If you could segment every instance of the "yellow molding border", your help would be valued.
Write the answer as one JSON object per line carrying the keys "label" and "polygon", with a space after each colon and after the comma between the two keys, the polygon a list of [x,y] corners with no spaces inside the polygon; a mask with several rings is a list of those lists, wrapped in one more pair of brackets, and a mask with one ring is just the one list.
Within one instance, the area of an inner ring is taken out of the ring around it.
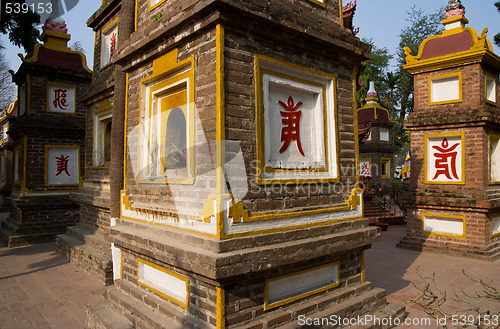
{"label": "yellow molding border", "polygon": [[493,215],[490,220],[490,226],[491,238],[495,238],[499,236],[500,236],[500,230],[496,233],[493,232],[493,220],[495,219],[499,219],[500,221],[500,216],[496,215],[498,216]]}
{"label": "yellow molding border", "polygon": [[[340,261],[330,263],[308,269],[276,277],[270,279],[266,279],[265,284],[265,293],[264,310],[268,310],[284,305],[289,304],[298,300],[320,293],[338,286],[340,285]],[[269,283],[275,281],[282,279],[287,278],[306,273],[311,272],[324,268],[329,267],[337,264],[337,282],[330,284],[326,286],[291,297],[273,303],[269,303]]]}
{"label": "yellow molding border", "polygon": [[[81,172],[80,174],[81,169],[81,165],[80,161],[81,153],[80,146],[76,145],[45,145],[45,165],[44,178],[45,186],[53,187],[54,186],[80,186],[80,182],[82,181]],[[78,183],[74,184],[48,184],[48,152],[49,148],[58,148],[73,149],[77,149],[78,151]],[[50,191],[51,194],[54,191]]]}
{"label": "yellow molding border", "polygon": [[193,229],[189,229],[161,223],[153,222],[127,216],[124,215],[122,211],[122,205],[126,209],[131,211],[135,211],[143,214],[147,214],[161,216],[166,214],[171,217],[178,219],[190,220],[200,222],[204,221],[201,217],[193,216],[183,216],[178,214],[172,213],[162,213],[158,211],[148,209],[144,209],[136,208],[132,207],[128,197],[125,190],[121,190],[121,197],[120,218],[140,223],[171,229],[176,231],[183,232],[205,237],[216,239],[220,239],[221,238],[217,235],[201,232]]}
{"label": "yellow molding border", "polygon": [[[428,134],[424,134],[424,180],[425,184],[442,185],[465,185],[465,161],[466,163],[465,154],[465,132],[448,132],[446,133]],[[456,136],[461,136],[462,152],[462,162],[461,164],[462,176],[460,181],[443,182],[441,181],[436,182],[428,180],[427,173],[428,148],[427,144],[429,138],[443,137],[453,137]]]}
{"label": "yellow molding border", "polygon": [[[127,71],[126,75],[125,104],[124,121],[123,146],[124,150],[123,151],[123,187],[124,191],[126,189],[127,165],[127,140],[128,130],[127,132],[128,126],[128,104],[129,82],[129,74]],[[140,114],[139,116],[139,124],[140,122]],[[140,88],[142,88],[141,84]],[[140,90],[141,93],[141,89]]]}
{"label": "yellow molding border", "polygon": [[[339,0],[339,6],[340,20],[340,24],[343,28],[344,25],[343,14],[343,0]],[[353,80],[356,81],[356,79]],[[354,95],[356,95],[355,93]]]}
{"label": "yellow molding border", "polygon": [[[391,177],[391,159],[389,158],[381,158],[380,169],[381,173],[380,174],[381,179],[390,179]],[[382,163],[385,161],[387,164],[387,170],[389,173],[389,175],[385,175],[385,173],[382,173]]]}
{"label": "yellow molding border", "polygon": [[[498,181],[493,181],[491,175],[491,162],[493,161],[492,156],[492,143],[494,139],[497,139],[499,144],[498,143],[498,147],[500,147],[500,133],[498,133],[490,132],[488,135],[488,139],[489,143],[488,148],[488,171],[489,185],[500,185],[500,180]],[[500,158],[499,160],[499,167],[500,165]]]}
{"label": "yellow molding border", "polygon": [[[158,295],[172,302],[181,306],[186,309],[189,307],[189,278],[179,274],[153,263],[143,259],[137,257],[137,281],[139,285],[144,287],[152,291]],[[160,271],[172,276],[185,282],[186,286],[186,301],[185,303],[156,289],[151,287],[144,283],[139,280],[139,266],[141,263],[148,266],[152,267]]]}
{"label": "yellow molding border", "polygon": [[[499,86],[498,73],[496,76],[493,74],[489,72],[485,72],[485,101],[488,105],[489,104],[496,106],[498,105],[499,96],[498,95],[498,84]],[[492,101],[487,98],[488,97],[487,93],[488,83],[488,77],[493,79],[495,86],[494,91],[495,89],[495,101]]]}
{"label": "yellow molding border", "polygon": [[[480,36],[479,36],[474,28],[470,27],[460,27],[443,31],[442,34],[431,36],[424,40],[419,47],[419,53],[415,56],[411,55],[411,50],[407,47],[403,48],[406,56],[406,64],[402,67],[413,74],[422,71],[431,70],[446,67],[486,60],[498,68],[500,68],[500,57],[493,52],[493,48],[491,43],[487,38],[487,28],[485,28]],[[469,50],[428,59],[422,60],[423,51],[427,43],[432,40],[442,38],[451,35],[461,33],[468,30],[472,38],[473,45]],[[462,16],[460,16],[455,20],[459,20]],[[447,20],[442,21],[446,22]]]}
{"label": "yellow molding border", "polygon": [[[175,49],[165,55],[153,61],[153,71],[152,75],[140,81],[139,112],[139,120],[138,125],[140,125],[143,108],[143,88],[149,88],[145,85],[151,85],[156,83],[164,85],[172,84],[187,78],[186,86],[188,93],[189,100],[188,101],[190,114],[186,119],[187,128],[186,133],[189,131],[189,138],[190,144],[186,146],[190,148],[189,157],[186,166],[186,172],[192,176],[189,178],[173,178],[169,179],[165,177],[153,178],[138,178],[136,183],[143,184],[166,184],[170,183],[175,184],[193,184],[195,179],[194,162],[194,140],[195,136],[194,129],[194,106],[195,102],[194,77],[194,57],[190,57],[177,63],[177,49]],[[138,158],[138,166],[141,166],[141,135],[139,131],[137,150]],[[178,73],[181,71],[188,68],[187,72]],[[148,120],[150,125],[151,119],[149,115]],[[148,149],[150,144],[148,135]],[[151,107],[148,111],[151,116]],[[151,92],[147,97],[151,98]],[[141,172],[139,167],[137,172]],[[190,117],[191,121],[187,120]]]}
{"label": "yellow molding border", "polygon": [[[447,104],[463,102],[462,101],[463,84],[462,79],[462,72],[456,72],[452,73],[444,74],[433,76],[428,77],[428,104],[431,105],[436,105]],[[453,77],[454,77],[456,76],[458,77],[459,87],[459,98],[457,99],[443,101],[433,102],[432,99],[432,82],[435,80],[439,80],[448,78]]]}
{"label": "yellow molding border", "polygon": [[[426,234],[429,238],[435,236],[442,236],[455,238],[459,239],[463,239],[467,237],[466,224],[466,216],[464,215],[448,215],[432,213],[423,213],[422,211],[421,216],[421,231]],[[461,219],[463,222],[463,235],[459,235],[443,233],[438,233],[426,231],[424,229],[424,224],[425,218],[426,216],[444,218]]]}
{"label": "yellow molding border", "polygon": [[148,3],[149,10],[150,12],[157,8],[158,7],[166,1],[167,0],[161,0],[156,4],[152,6],[151,5],[151,0],[149,0]]}
{"label": "yellow molding border", "polygon": [[216,287],[217,298],[216,307],[216,329],[225,329],[225,291],[223,287]]}
{"label": "yellow molding border", "polygon": [[[112,114],[112,110],[113,104],[109,102],[109,98],[99,102],[99,107],[95,110],[92,113],[92,150],[91,169],[101,170],[102,169],[109,169],[104,165],[95,165],[94,160],[94,153],[97,149],[94,149],[95,145],[95,133],[94,129],[96,124],[95,120],[97,115],[97,119],[105,115]],[[125,110],[125,117],[127,114],[127,101],[125,104],[126,109]],[[126,159],[126,157],[123,158]],[[112,115],[111,118],[112,120]]]}
{"label": "yellow molding border", "polygon": [[[69,84],[63,83],[47,81],[47,112],[50,113],[54,113],[70,115],[76,115],[77,113],[77,87],[78,86]],[[53,85],[59,85],[69,87],[73,87],[74,89],[74,112],[53,111],[50,110],[49,100],[50,98],[50,86]]]}
{"label": "yellow molding border", "polygon": [[225,78],[225,33],[224,28],[221,24],[217,24],[216,29],[216,138],[217,142],[216,149],[216,178],[217,204],[216,215],[217,235],[219,239],[224,239],[225,233],[225,225],[224,202],[223,197],[226,193],[225,168],[225,90],[224,86]]}
{"label": "yellow molding border", "polygon": [[[336,79],[334,75],[304,67],[296,64],[273,58],[268,56],[256,54],[254,57],[254,71],[256,103],[256,132],[257,166],[259,168],[257,174],[257,184],[261,185],[284,184],[314,183],[335,182],[340,182],[338,144],[339,146],[338,129],[338,122],[335,121],[334,133],[335,135],[335,145],[327,145],[328,133],[328,125],[327,118],[324,116],[325,152],[327,158],[325,162],[326,168],[323,170],[313,170],[316,172],[328,172],[329,164],[330,151],[335,151],[337,171],[337,177],[329,178],[310,178],[288,179],[263,179],[261,175],[265,172],[271,172],[265,165],[265,148],[264,131],[265,133],[263,88],[262,80],[265,73],[269,73],[276,76],[315,86],[324,86],[323,100],[324,106],[323,115],[327,115],[326,92],[326,85],[307,80],[297,77],[267,69],[262,69],[260,62],[263,61],[289,68],[331,80],[333,90],[332,99],[334,106],[332,114],[333,119],[337,120],[338,104],[336,90]],[[283,172],[297,171],[302,172],[310,172],[311,170],[296,170],[277,170]]]}
{"label": "yellow molding border", "polygon": [[360,189],[352,189],[351,193],[345,203],[347,204],[343,206],[328,207],[294,212],[279,212],[249,215],[248,211],[246,210],[241,202],[236,203],[233,201],[231,206],[229,209],[229,217],[233,217],[233,222],[237,223],[239,222],[248,223],[260,221],[264,221],[287,218],[296,217],[308,216],[325,213],[344,211],[356,210],[357,206],[361,204],[361,198],[357,195],[363,191]]}
{"label": "yellow molding border", "polygon": [[[324,8],[326,8],[326,2],[327,0],[320,1],[318,0],[308,0],[311,2],[315,4]],[[342,10],[341,11],[342,13]]]}
{"label": "yellow molding border", "polygon": [[117,38],[116,43],[117,41],[117,48],[118,50],[119,34],[119,17],[117,17],[110,23],[101,30],[100,37],[100,48],[101,52],[99,54],[99,61],[100,71],[104,70],[106,68],[114,63],[115,62],[111,61],[110,62],[103,66],[101,62],[103,48],[102,50],[103,42],[103,34],[104,34],[109,30],[114,27],[115,23],[116,24],[116,28]]}
{"label": "yellow molding border", "polygon": [[[357,70],[358,69],[354,68],[352,74],[353,101],[354,117],[354,121],[355,143],[355,169],[356,181],[358,187],[359,185],[360,179],[359,160],[360,162],[359,143],[359,130],[358,109],[356,97],[357,93]],[[341,16],[342,14],[342,0],[340,0],[341,10]]]}

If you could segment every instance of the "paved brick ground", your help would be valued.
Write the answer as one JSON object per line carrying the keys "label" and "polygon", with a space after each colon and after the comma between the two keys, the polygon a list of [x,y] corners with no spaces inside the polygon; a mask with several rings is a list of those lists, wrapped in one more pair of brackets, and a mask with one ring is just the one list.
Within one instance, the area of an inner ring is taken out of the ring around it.
{"label": "paved brick ground", "polygon": [[3,244],[0,248],[0,329],[26,329],[30,328],[43,329],[47,328],[56,329],[64,329],[83,328],[86,315],[85,307],[87,303],[101,298],[102,286],[86,276],[57,253],[55,243],[47,243],[38,245],[8,249]]}
{"label": "paved brick ground", "polygon": [[[471,308],[466,304],[452,300],[456,293],[468,300],[495,314],[500,312],[500,301],[495,301],[483,299],[473,299],[463,296],[462,291],[472,296],[476,293],[484,295],[484,290],[480,284],[472,282],[461,271],[465,270],[467,274],[473,278],[487,282],[494,280],[493,286],[500,290],[500,261],[492,262],[485,262],[472,259],[442,255],[435,253],[426,253],[396,248],[396,245],[406,233],[406,226],[390,226],[387,232],[382,232],[383,240],[372,245],[372,249],[365,252],[366,272],[366,279],[372,282],[374,286],[386,289],[388,294],[388,301],[392,303],[404,304],[418,294],[418,290],[409,283],[412,282],[422,287],[423,282],[417,274],[417,268],[424,276],[432,276],[435,272],[435,280],[437,287],[447,294],[447,301],[443,309],[451,314],[459,310],[465,310]],[[437,326],[435,320],[431,320],[431,325],[422,325],[421,319],[430,319],[419,306],[410,303],[405,306],[409,317],[416,325],[402,325],[397,328],[419,329],[424,328],[442,328]],[[438,289],[432,289],[437,293]],[[500,324],[495,327],[500,328]]]}
{"label": "paved brick ground", "polygon": [[[46,328],[59,329],[83,328],[85,319],[85,305],[89,302],[101,298],[102,287],[56,253],[55,243],[37,245],[10,249],[0,246],[0,329]],[[383,232],[383,241],[375,244],[365,254],[367,280],[388,291],[388,301],[402,304],[418,292],[411,285],[409,280],[421,285],[415,269],[419,268],[424,275],[436,274],[436,284],[451,296],[456,291],[481,292],[480,285],[471,283],[462,273],[463,268],[473,277],[489,281],[496,280],[495,286],[500,287],[500,262],[487,263],[474,260],[428,253],[424,253],[394,248],[405,233],[405,226],[391,226],[387,232]],[[409,319],[422,319],[428,317],[416,305],[408,304]],[[489,302],[482,300],[481,305],[493,312],[500,312],[500,302]],[[407,329],[438,328],[434,320],[430,326],[421,325],[403,326],[398,327]],[[451,313],[466,306],[450,300],[447,309]]]}

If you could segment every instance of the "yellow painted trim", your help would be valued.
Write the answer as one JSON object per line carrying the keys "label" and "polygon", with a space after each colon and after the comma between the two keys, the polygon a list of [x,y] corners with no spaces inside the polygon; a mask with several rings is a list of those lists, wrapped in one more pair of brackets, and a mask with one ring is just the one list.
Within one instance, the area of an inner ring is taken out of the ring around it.
{"label": "yellow painted trim", "polygon": [[126,181],[127,173],[126,175],[127,165],[127,137],[128,131],[127,133],[128,123],[128,103],[129,81],[129,73],[126,73],[125,102],[124,123],[124,133],[123,135],[124,141],[123,148],[124,146],[123,167],[123,189],[126,189]]}
{"label": "yellow painted trim", "polygon": [[[462,80],[462,72],[454,72],[456,73],[440,74],[442,75],[432,76],[428,77],[428,104],[431,105],[449,104],[462,102],[462,91],[463,87]],[[453,77],[455,76],[459,77],[458,78],[459,84],[459,97],[458,99],[450,100],[435,102],[432,101],[432,83],[434,80],[438,80]]]}
{"label": "yellow painted trim", "polygon": [[[344,26],[343,11],[343,1],[341,0],[339,0],[339,5],[340,21],[340,25],[343,26]],[[356,79],[353,80],[356,81]],[[356,95],[355,93],[354,95]]]}
{"label": "yellow painted trim", "polygon": [[[499,74],[495,75],[489,72],[485,72],[485,102],[492,105],[497,106],[498,104],[499,97],[498,94],[498,86],[499,84],[498,75]],[[495,85],[495,101],[488,100],[487,97],[488,97],[487,92],[488,81],[488,77],[493,78]]]}
{"label": "yellow painted trim", "polygon": [[118,280],[122,280],[123,278],[123,270],[124,258],[124,254],[122,250],[120,249],[121,258],[120,262],[121,260],[120,269],[120,279]]}
{"label": "yellow painted trim", "polygon": [[389,175],[384,175],[386,174],[381,172],[380,178],[381,177],[383,179],[390,179],[391,177],[391,159],[389,158],[381,158],[381,163],[380,170],[382,170],[382,162],[384,162],[384,160],[387,164],[387,170],[389,173]]}
{"label": "yellow painted trim", "polygon": [[216,146],[216,191],[218,198],[216,214],[217,235],[219,239],[223,239],[225,234],[225,223],[224,202],[223,197],[226,193],[225,170],[225,90],[224,86],[225,80],[225,59],[224,55],[225,49],[225,33],[224,28],[220,23],[216,27],[216,137],[217,141]]}
{"label": "yellow painted trim", "polygon": [[[324,118],[324,124],[326,164],[325,172],[329,165],[330,150],[335,152],[337,167],[337,177],[333,178],[319,178],[283,179],[263,179],[262,174],[269,171],[269,167],[265,167],[264,133],[265,131],[263,85],[262,80],[265,73],[292,80],[306,84],[318,86],[326,86],[322,84],[270,70],[260,68],[260,62],[265,61],[280,65],[286,68],[290,68],[325,78],[330,79],[333,87],[333,92],[332,99],[334,106],[332,117],[337,119],[338,105],[336,91],[336,79],[334,75],[311,69],[292,63],[266,56],[256,54],[254,60],[255,82],[256,108],[256,132],[257,166],[259,169],[257,173],[257,184],[261,185],[278,184],[318,183],[329,182],[336,182],[340,181],[339,159],[338,148],[339,143],[338,132],[338,125],[336,121],[334,130],[336,135],[335,144],[329,147],[327,143],[328,130],[327,127],[328,123],[325,116],[328,111],[326,101],[326,91],[323,95],[324,110],[323,112]],[[280,172],[298,171],[307,172],[311,170],[287,170],[280,169]],[[312,170],[313,171],[321,171],[319,170]]]}
{"label": "yellow painted trim", "polygon": [[[265,281],[265,293],[264,310],[268,310],[284,305],[291,303],[296,301],[325,291],[331,289],[340,285],[340,261],[330,263],[308,269],[272,278]],[[321,288],[316,289],[296,296],[287,298],[283,300],[269,304],[269,283],[275,281],[282,279],[289,278],[298,275],[310,272],[324,268],[332,266],[333,265],[337,265],[337,282],[334,283]]]}
{"label": "yellow painted trim", "polygon": [[[96,115],[98,121],[101,117],[105,115],[112,114],[112,113],[113,112],[109,110],[113,108],[113,104],[110,104],[108,99],[105,99],[99,103],[99,108],[98,108],[92,112],[92,150],[91,154],[92,154],[91,168],[94,169],[99,170],[103,169],[107,169],[109,168],[104,165],[95,165],[94,162],[94,153],[98,150],[94,149],[95,141],[94,137],[95,135],[94,129],[96,125]],[[126,112],[125,110],[125,114],[126,116]],[[112,115],[111,118],[112,120]]]}
{"label": "yellow painted trim", "polygon": [[[466,224],[466,216],[462,215],[447,215],[439,214],[425,213],[421,213],[421,231],[426,234],[429,238],[435,236],[443,236],[455,238],[459,239],[463,239],[467,237]],[[452,234],[440,233],[429,232],[424,230],[424,224],[425,216],[430,216],[434,217],[447,218],[462,219],[463,223],[463,230],[464,234],[462,235],[456,235]]]}
{"label": "yellow painted trim", "polygon": [[362,283],[366,282],[366,274],[365,257],[365,253],[364,249],[361,253],[361,281]]}
{"label": "yellow painted trim", "polygon": [[452,17],[442,20],[442,24],[444,25],[452,23],[461,21],[462,22],[465,24],[468,24],[469,22],[467,18],[464,17],[466,16],[460,15],[458,16]]}
{"label": "yellow painted trim", "polygon": [[[143,213],[155,213],[155,211],[145,209],[141,209],[132,207],[129,201],[125,190],[121,190],[121,195],[120,218],[132,221],[169,229],[192,234],[205,237],[217,239],[220,238],[216,235],[202,232],[191,229],[182,228],[170,225],[152,222],[147,221],[136,218],[125,216],[122,211],[122,205],[128,210],[135,211]],[[200,218],[196,218],[191,216],[185,216],[181,218],[183,219],[197,221],[201,221]]]}
{"label": "yellow painted trim", "polygon": [[488,136],[489,143],[488,152],[488,169],[489,185],[500,185],[500,181],[493,181],[491,177],[491,170],[492,152],[491,154],[492,148],[492,142],[494,139],[498,139],[499,146],[500,148],[500,133],[489,133]]}
{"label": "yellow painted trim", "polygon": [[48,30],[45,30],[40,38],[40,39],[45,36],[48,36],[48,41],[43,44],[39,43],[35,44],[30,58],[22,58],[23,63],[33,63],[38,61],[39,51],[40,47],[44,48],[58,51],[71,54],[76,54],[80,55],[82,62],[83,68],[89,73],[94,72],[88,68],[86,60],[86,56],[81,52],[72,50],[65,45],[63,46],[57,40],[54,44],[55,38],[67,39],[66,44],[70,39],[70,35],[65,33]]}
{"label": "yellow painted trim", "polygon": [[148,5],[149,3],[149,11],[152,11],[158,7],[166,1],[167,0],[161,0],[156,4],[152,6],[151,5],[151,0],[149,0]]}
{"label": "yellow painted trim", "polygon": [[225,327],[225,291],[223,287],[216,287],[217,296],[216,311],[216,328],[219,329],[224,329]]}
{"label": "yellow painted trim", "polygon": [[[191,149],[189,160],[190,166],[186,168],[187,172],[191,174],[191,178],[174,178],[168,179],[164,177],[152,178],[138,178],[137,182],[141,184],[165,184],[169,183],[178,184],[193,184],[195,175],[194,166],[194,104],[195,100],[194,77],[194,57],[190,57],[180,62],[177,62],[177,49],[175,49],[165,55],[153,61],[153,75],[140,81],[140,93],[139,104],[143,104],[143,86],[150,84],[156,83],[164,85],[169,85],[184,79],[189,79],[185,86],[189,92],[190,116],[192,119],[190,122],[186,121],[190,135],[189,134],[190,145],[186,146]],[[137,147],[138,157],[138,167],[141,163],[140,157],[141,155],[141,143],[139,142]],[[142,105],[139,106],[139,126],[141,123],[142,109]],[[189,70],[180,74],[178,72],[189,67]],[[150,116],[149,119],[148,125],[151,123]],[[151,92],[147,97],[151,98]],[[139,130],[139,141],[141,140]],[[139,167],[137,172],[141,172]]]}
{"label": "yellow painted trim", "polygon": [[[162,297],[183,307],[187,309],[189,305],[189,281],[188,277],[179,274],[153,263],[143,259],[137,257],[137,281],[139,285],[144,287],[152,291]],[[156,289],[151,287],[144,283],[139,280],[139,267],[140,263],[150,266],[156,269],[183,281],[186,283],[186,303],[183,302],[173,297],[161,292]]]}
{"label": "yellow painted trim", "polygon": [[326,0],[321,1],[317,0],[308,0],[311,2],[324,8],[326,8]]}
{"label": "yellow painted trim", "polygon": [[[327,168],[329,168],[328,125],[327,120],[323,120],[323,130],[324,128],[323,140],[325,147],[325,168],[311,169],[285,169],[269,167],[265,166],[264,147],[260,151],[259,149],[260,161],[258,157],[258,161],[260,168],[260,173],[264,172],[268,173],[275,172],[327,172]],[[260,78],[259,82],[262,82],[263,76],[265,74],[276,76],[285,79],[290,80],[320,88],[322,88],[323,92],[323,118],[327,118],[326,90],[326,86],[323,84],[316,83],[312,81],[281,73],[275,71],[264,69],[260,69]],[[262,120],[261,124],[263,125],[262,132],[265,128],[265,120]],[[258,137],[264,140],[264,136],[263,134]],[[260,175],[259,181],[266,181],[268,180],[263,180]],[[264,110],[262,106],[262,110]]]}
{"label": "yellow painted trim", "polygon": [[105,27],[101,30],[100,37],[100,48],[101,52],[99,54],[99,63],[100,71],[104,70],[106,68],[114,63],[115,62],[111,61],[105,65],[103,66],[101,62],[102,56],[103,35],[106,32],[110,29],[114,27],[115,23],[116,24],[117,36],[117,48],[118,50],[119,34],[119,19],[118,17],[115,19]]}
{"label": "yellow painted trim", "polygon": [[352,189],[351,194],[345,202],[347,205],[329,207],[293,212],[278,212],[259,214],[255,214],[249,215],[247,209],[246,211],[241,203],[237,203],[232,205],[229,210],[229,216],[233,218],[234,222],[242,221],[242,222],[246,223],[279,219],[295,217],[311,216],[318,214],[335,212],[344,211],[355,210],[360,203],[361,205],[361,198],[356,195],[363,191],[359,189]]}
{"label": "yellow painted trim", "polygon": [[[464,132],[446,132],[448,133],[428,134],[424,134],[424,176],[425,184],[442,185],[465,185],[465,161],[466,163],[465,154],[465,136]],[[462,173],[462,177],[461,181],[445,182],[439,182],[429,181],[427,177],[427,168],[428,148],[427,144],[429,138],[442,137],[452,137],[455,136],[461,136],[462,152],[462,161],[461,165]]]}
{"label": "yellow painted trim", "polygon": [[492,216],[490,220],[490,228],[491,238],[494,238],[500,236],[500,231],[498,231],[498,233],[493,234],[493,221],[495,218],[499,218],[499,216]]}
{"label": "yellow painted trim", "polygon": [[[360,157],[359,148],[359,129],[358,110],[356,97],[357,93],[357,71],[355,67],[352,72],[353,100],[354,117],[355,149],[355,169],[356,180],[357,186],[359,186],[360,178],[359,161]],[[340,0],[340,5],[342,9],[342,4],[342,0]],[[341,15],[343,14],[341,9]]]}
{"label": "yellow painted trim", "polygon": [[138,0],[136,0],[135,3],[134,24],[134,31],[137,31],[138,27]]}
{"label": "yellow painted trim", "polygon": [[[375,108],[380,109],[386,111],[390,122],[394,123],[395,121],[396,123],[396,119],[391,120],[391,116],[389,111],[378,103],[377,104],[378,98],[374,98],[375,102],[376,103],[367,103],[362,107],[355,112],[356,113],[359,111],[366,109],[370,109]],[[378,117],[375,110],[375,119],[379,118]],[[367,98],[364,100],[368,101],[372,99],[373,98]]]}
{"label": "yellow painted trim", "polygon": [[[81,171],[80,154],[80,146],[76,145],[45,145],[45,165],[44,178],[45,186],[79,186],[82,179],[80,171]],[[78,178],[79,182],[75,184],[48,184],[48,152],[49,148],[56,148],[77,149],[78,151]],[[52,193],[55,191],[49,191]]]}
{"label": "yellow painted trim", "polygon": [[[50,113],[58,113],[62,114],[73,115],[77,114],[77,86],[75,85],[68,84],[56,82],[52,82],[48,81],[47,84],[47,112]],[[49,103],[50,93],[49,93],[51,84],[52,85],[58,85],[70,87],[74,87],[74,112],[50,111],[50,107]]]}

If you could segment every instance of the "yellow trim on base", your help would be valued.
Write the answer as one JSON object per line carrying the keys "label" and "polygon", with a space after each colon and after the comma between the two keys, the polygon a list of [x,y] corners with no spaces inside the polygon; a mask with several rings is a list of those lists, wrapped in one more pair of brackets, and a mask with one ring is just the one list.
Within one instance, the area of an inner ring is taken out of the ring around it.
{"label": "yellow trim on base", "polygon": [[[189,278],[169,270],[165,268],[143,259],[137,257],[137,281],[139,285],[144,287],[152,291],[158,295],[162,297],[187,309],[189,306]],[[181,301],[158,290],[147,285],[139,280],[139,267],[140,263],[142,263],[174,277],[183,281],[185,281],[186,285],[186,302]]]}
{"label": "yellow trim on base", "polygon": [[225,291],[223,287],[216,287],[217,298],[216,309],[216,329],[224,329],[225,327]]}
{"label": "yellow trim on base", "polygon": [[[500,147],[500,133],[489,133],[488,136],[489,145],[488,146],[488,171],[489,185],[498,185],[500,184],[500,180],[498,181],[493,181],[491,177],[491,162],[493,161],[492,156],[492,140],[497,139],[499,144],[498,147]],[[500,167],[500,162],[499,165]]]}
{"label": "yellow trim on base", "polygon": [[[442,236],[455,238],[459,239],[463,239],[467,237],[466,228],[466,216],[462,215],[447,215],[439,214],[425,213],[421,213],[421,231],[426,234],[429,238],[435,236]],[[426,231],[424,230],[424,226],[425,216],[444,218],[447,218],[462,219],[463,223],[463,235],[459,235],[443,233],[438,233]]]}
{"label": "yellow trim on base", "polygon": [[152,6],[151,5],[151,0],[149,0],[148,3],[149,11],[152,11],[158,7],[166,1],[167,0],[161,0],[156,4]]}
{"label": "yellow trim on base", "polygon": [[[272,278],[265,281],[265,293],[264,310],[268,310],[284,305],[289,304],[298,300],[320,293],[338,286],[340,285],[340,261],[336,261],[331,263],[296,272]],[[337,265],[337,282],[305,293],[300,294],[296,296],[287,298],[283,300],[273,303],[269,303],[269,283],[278,280],[292,277],[298,275],[310,272],[324,268],[332,266],[333,265]]]}
{"label": "yellow trim on base", "polygon": [[225,39],[224,28],[219,23],[216,27],[216,141],[216,189],[218,197],[217,207],[216,211],[217,235],[219,239],[223,239],[225,234],[225,226],[224,206],[222,196],[226,194],[225,167],[225,90],[224,86],[225,78]]}

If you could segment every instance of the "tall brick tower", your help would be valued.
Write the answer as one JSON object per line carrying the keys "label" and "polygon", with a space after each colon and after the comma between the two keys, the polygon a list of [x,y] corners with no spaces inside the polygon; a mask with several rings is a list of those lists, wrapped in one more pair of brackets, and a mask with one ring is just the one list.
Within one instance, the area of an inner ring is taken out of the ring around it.
{"label": "tall brick tower", "polygon": [[[402,310],[386,306],[385,293],[364,280],[364,251],[380,238],[380,233],[363,219],[362,190],[357,188],[358,143],[355,105],[356,69],[368,55],[368,47],[355,37],[352,30],[343,26],[343,9],[340,1],[302,0],[255,1],[211,0],[187,3],[179,0],[122,0],[120,9],[115,78],[125,77],[124,81],[115,80],[113,105],[110,186],[111,199],[109,237],[112,242],[114,286],[106,288],[102,300],[89,305],[88,328],[100,328],[112,320],[118,327],[153,328],[295,328],[307,317],[334,315],[345,318],[374,311],[379,316],[393,316]],[[135,26],[128,37],[121,30],[128,13],[135,13]],[[113,167],[120,151],[124,152],[121,163]],[[120,140],[112,137],[122,129],[126,132]],[[347,17],[352,17],[355,8],[351,4]]]}
{"label": "tall brick tower", "polygon": [[412,55],[409,49],[404,49],[407,55],[405,68],[414,75],[415,93],[415,110],[408,119],[407,126],[411,133],[412,169],[411,177],[415,195],[414,206],[408,210],[408,234],[400,243],[401,247],[423,250],[430,250],[492,260],[500,257],[500,202],[499,196],[500,134],[499,81],[500,57],[493,53],[491,42],[486,38],[487,28],[479,36],[474,28],[466,27],[465,9],[459,1],[450,1],[443,22],[445,29],[442,34],[427,38],[420,46],[418,54]]}
{"label": "tall brick tower", "polygon": [[78,211],[77,205],[69,199],[69,194],[78,188],[83,165],[84,151],[85,109],[79,98],[88,87],[92,74],[87,66],[84,54],[70,49],[67,44],[71,37],[67,32],[66,25],[62,19],[55,19],[45,23],[40,39],[44,42],[35,45],[33,52],[22,58],[23,63],[13,77],[14,82],[18,85],[18,119],[9,126],[9,136],[12,140],[14,151],[14,173],[11,200],[10,217],[2,223],[1,236],[8,241],[9,246],[53,240],[57,234],[64,233],[66,226],[76,223]]}

